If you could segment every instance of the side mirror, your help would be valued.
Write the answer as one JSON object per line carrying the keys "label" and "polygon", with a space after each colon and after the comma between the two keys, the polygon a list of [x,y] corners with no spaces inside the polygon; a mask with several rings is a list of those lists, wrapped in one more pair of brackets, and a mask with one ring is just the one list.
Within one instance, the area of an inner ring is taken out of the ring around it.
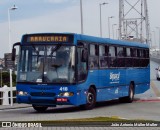
{"label": "side mirror", "polygon": [[14,47],[12,50],[12,61],[15,61],[16,53],[16,49]]}
{"label": "side mirror", "polygon": [[87,62],[88,56],[88,52],[86,48],[82,50],[81,61],[82,62]]}
{"label": "side mirror", "polygon": [[12,53],[12,61],[15,61],[16,53],[16,49],[13,47],[18,46],[20,46],[20,42],[16,42],[18,43],[13,44]]}

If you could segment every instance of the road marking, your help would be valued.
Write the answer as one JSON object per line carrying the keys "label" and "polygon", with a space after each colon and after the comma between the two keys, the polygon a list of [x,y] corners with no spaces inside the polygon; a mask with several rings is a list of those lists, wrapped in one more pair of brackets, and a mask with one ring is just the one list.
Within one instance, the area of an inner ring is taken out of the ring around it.
{"label": "road marking", "polygon": [[140,99],[138,100],[134,100],[134,102],[160,102],[160,99]]}
{"label": "road marking", "polygon": [[160,92],[158,88],[157,88],[153,82],[152,80],[151,85],[151,86],[154,92],[157,97],[160,97]]}

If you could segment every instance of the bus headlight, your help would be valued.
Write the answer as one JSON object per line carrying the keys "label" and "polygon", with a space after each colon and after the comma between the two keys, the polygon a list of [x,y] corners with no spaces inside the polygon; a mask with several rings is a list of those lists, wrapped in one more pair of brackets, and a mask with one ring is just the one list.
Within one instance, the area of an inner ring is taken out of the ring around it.
{"label": "bus headlight", "polygon": [[74,95],[74,93],[72,92],[62,92],[64,93],[60,93],[59,96],[69,97]]}
{"label": "bus headlight", "polygon": [[18,91],[17,94],[21,96],[25,96],[29,94],[28,93],[23,91]]}

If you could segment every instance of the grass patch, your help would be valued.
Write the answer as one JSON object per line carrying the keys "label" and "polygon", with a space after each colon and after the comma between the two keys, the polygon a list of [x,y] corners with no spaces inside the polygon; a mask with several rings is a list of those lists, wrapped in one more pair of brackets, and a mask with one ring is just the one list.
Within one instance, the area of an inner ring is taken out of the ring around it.
{"label": "grass patch", "polygon": [[17,123],[32,123],[36,125],[35,123],[39,123],[40,124],[44,127],[45,126],[52,126],[50,127],[58,126],[65,127],[69,126],[68,127],[72,126],[79,127],[91,127],[89,126],[95,127],[93,126],[98,127],[104,127],[108,126],[108,127],[112,126],[113,123],[118,124],[120,124],[118,125],[125,123],[123,124],[133,125],[137,123],[138,124],[145,124],[147,123],[152,124],[156,123],[154,124],[158,124],[160,123],[159,121],[147,120],[140,120],[142,119],[132,120],[122,119],[116,116],[111,116],[113,117],[101,117],[87,118],[73,119],[57,120],[40,121],[21,121],[23,122],[16,121],[18,122],[14,121]]}

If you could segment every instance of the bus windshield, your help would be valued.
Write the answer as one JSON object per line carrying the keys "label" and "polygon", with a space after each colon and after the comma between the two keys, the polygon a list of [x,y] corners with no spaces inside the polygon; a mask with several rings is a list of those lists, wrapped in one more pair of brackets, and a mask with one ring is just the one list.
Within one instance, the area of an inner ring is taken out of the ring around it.
{"label": "bus windshield", "polygon": [[33,45],[33,44],[29,46],[21,46],[20,53],[18,69],[18,73],[17,82],[23,82],[42,83],[75,83],[75,46],[53,45]]}

